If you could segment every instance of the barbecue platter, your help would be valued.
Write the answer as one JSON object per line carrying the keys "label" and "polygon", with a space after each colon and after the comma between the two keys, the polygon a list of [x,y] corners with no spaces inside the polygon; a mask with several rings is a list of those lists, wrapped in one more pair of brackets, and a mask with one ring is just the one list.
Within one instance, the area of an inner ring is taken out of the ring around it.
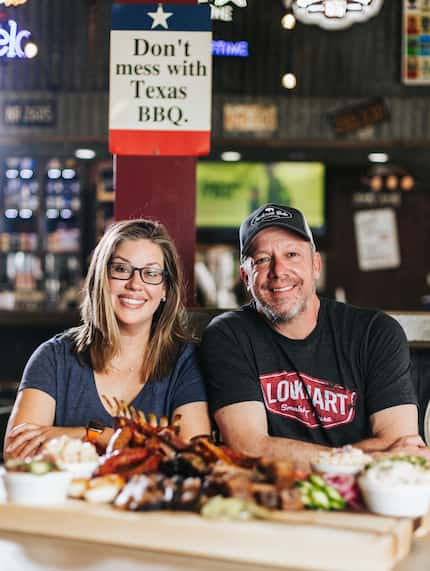
{"label": "barbecue platter", "polygon": [[[65,537],[110,544],[276,567],[297,566],[304,569],[389,569],[410,550],[414,529],[424,534],[429,526],[429,515],[419,518],[394,518],[371,514],[363,503],[357,481],[366,474],[366,467],[359,474],[311,472],[299,471],[290,460],[276,461],[246,457],[215,443],[207,436],[199,436],[186,443],[179,437],[179,418],[169,424],[166,418],[156,419],[155,415],[143,413],[116,401],[115,430],[104,455],[99,460],[90,477],[74,477],[69,488],[69,500],[54,506],[0,503],[0,529]],[[423,486],[422,505],[430,505],[430,484]],[[35,461],[55,466],[55,457]],[[351,561],[351,550],[361,553],[358,561]],[[402,458],[402,464],[420,462],[415,458]],[[342,465],[343,459],[338,455],[333,463]],[[357,459],[357,454],[349,450],[345,454]]]}

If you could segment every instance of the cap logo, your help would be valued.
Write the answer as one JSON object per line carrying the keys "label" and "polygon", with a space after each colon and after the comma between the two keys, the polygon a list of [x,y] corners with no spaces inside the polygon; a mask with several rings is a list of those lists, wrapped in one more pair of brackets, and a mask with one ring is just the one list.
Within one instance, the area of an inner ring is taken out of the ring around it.
{"label": "cap logo", "polygon": [[280,208],[276,208],[267,206],[262,212],[258,214],[252,219],[250,224],[251,226],[267,220],[272,221],[280,219],[289,219],[293,218],[293,214],[289,211],[284,210]]}

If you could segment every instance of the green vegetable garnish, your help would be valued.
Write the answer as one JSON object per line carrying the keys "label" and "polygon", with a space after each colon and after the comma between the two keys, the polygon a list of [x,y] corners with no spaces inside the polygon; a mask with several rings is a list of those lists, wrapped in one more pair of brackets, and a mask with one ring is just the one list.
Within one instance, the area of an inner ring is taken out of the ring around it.
{"label": "green vegetable garnish", "polygon": [[297,486],[301,492],[301,498],[305,507],[312,509],[329,510],[338,510],[345,509],[346,505],[346,501],[334,487],[327,484],[323,478],[312,473],[308,480],[297,481]]}
{"label": "green vegetable garnish", "polygon": [[428,467],[428,464],[425,458],[421,456],[415,455],[397,455],[399,456],[394,456],[389,458],[390,460],[395,461],[402,461],[410,463],[410,464],[419,466],[424,467]]}
{"label": "green vegetable garnish", "polygon": [[28,469],[29,473],[36,475],[43,475],[53,471],[56,468],[54,464],[45,461],[39,460],[33,460],[33,461],[29,463]]}
{"label": "green vegetable garnish", "polygon": [[13,459],[6,461],[5,466],[7,470],[12,472],[29,473],[35,475],[43,475],[53,471],[57,471],[57,466],[53,463],[42,460],[37,460],[29,458],[23,459]]}
{"label": "green vegetable garnish", "polygon": [[201,515],[207,518],[214,519],[223,518],[235,520],[247,520],[255,518],[262,519],[267,519],[271,517],[271,512],[251,501],[247,501],[236,498],[228,498],[218,495],[208,500],[201,510]]}

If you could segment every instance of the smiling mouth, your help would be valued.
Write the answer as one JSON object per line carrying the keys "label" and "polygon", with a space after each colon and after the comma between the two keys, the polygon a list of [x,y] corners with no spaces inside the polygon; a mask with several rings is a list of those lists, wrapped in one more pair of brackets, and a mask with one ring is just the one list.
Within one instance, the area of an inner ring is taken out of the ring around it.
{"label": "smiling mouth", "polygon": [[145,303],[147,301],[143,299],[141,299],[137,300],[137,299],[122,297],[119,298],[122,303],[124,303],[137,306],[137,305],[141,305]]}
{"label": "smiling mouth", "polygon": [[286,292],[293,290],[291,289],[294,289],[295,285],[289,285],[291,286],[286,286],[278,288],[270,288],[270,292],[271,291],[275,293]]}

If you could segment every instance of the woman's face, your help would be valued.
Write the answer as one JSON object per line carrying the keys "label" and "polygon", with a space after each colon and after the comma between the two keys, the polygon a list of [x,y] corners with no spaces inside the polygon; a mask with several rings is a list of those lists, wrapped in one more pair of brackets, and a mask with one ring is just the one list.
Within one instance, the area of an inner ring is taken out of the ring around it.
{"label": "woman's face", "polygon": [[[166,286],[164,277],[160,284],[145,283],[139,274],[143,274],[147,281],[160,281],[159,272],[164,269],[164,262],[162,250],[158,245],[147,239],[126,240],[117,247],[112,257],[109,275],[109,281],[111,301],[120,329],[143,331],[150,329],[153,316],[159,306],[161,301],[166,295]],[[141,272],[135,270],[129,279],[114,279],[112,275],[123,278],[127,278],[130,272],[130,268],[146,268]]]}

